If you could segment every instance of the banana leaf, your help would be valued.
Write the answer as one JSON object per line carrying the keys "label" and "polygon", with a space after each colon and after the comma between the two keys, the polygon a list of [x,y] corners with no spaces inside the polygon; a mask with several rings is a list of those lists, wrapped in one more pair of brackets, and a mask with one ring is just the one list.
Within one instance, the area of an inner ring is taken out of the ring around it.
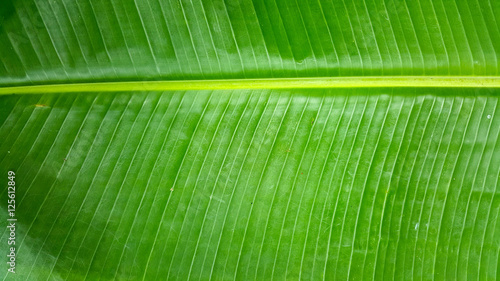
{"label": "banana leaf", "polygon": [[488,0],[364,0],[135,0],[3,0],[0,4],[0,187],[1,254],[5,259],[0,271],[2,280],[470,280],[500,280],[500,115],[497,108],[500,95],[500,2]]}

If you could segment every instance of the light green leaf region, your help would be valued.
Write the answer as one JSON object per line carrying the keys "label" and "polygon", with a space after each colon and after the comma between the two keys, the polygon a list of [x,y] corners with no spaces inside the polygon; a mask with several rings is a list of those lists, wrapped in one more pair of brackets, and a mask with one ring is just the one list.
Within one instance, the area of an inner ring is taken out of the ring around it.
{"label": "light green leaf region", "polygon": [[[496,280],[500,279],[500,117],[499,109],[500,1],[455,0],[445,1],[349,0],[241,0],[105,0],[11,0],[0,3],[0,220],[1,278],[7,280]],[[8,272],[9,235],[8,171],[15,171],[16,274]]]}

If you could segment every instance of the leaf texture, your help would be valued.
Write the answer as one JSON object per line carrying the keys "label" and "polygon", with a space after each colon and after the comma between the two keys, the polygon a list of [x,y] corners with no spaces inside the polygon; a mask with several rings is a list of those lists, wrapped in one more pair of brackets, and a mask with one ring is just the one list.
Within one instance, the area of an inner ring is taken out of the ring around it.
{"label": "leaf texture", "polygon": [[[16,171],[16,235],[17,273],[13,276],[0,266],[0,278],[7,280],[449,280],[500,280],[500,142],[500,121],[497,106],[499,100],[500,2],[488,0],[415,1],[277,0],[210,1],[202,0],[133,0],[83,1],[6,0],[0,4],[0,138],[0,220],[7,223],[7,170]],[[2,255],[7,251],[8,228],[0,231]]]}
{"label": "leaf texture", "polygon": [[15,169],[18,176],[19,217],[23,218],[19,251],[21,277],[42,279],[173,279],[349,279],[456,279],[462,277],[496,279],[500,230],[497,222],[499,209],[498,182],[500,169],[499,124],[496,91],[459,90],[450,97],[446,90],[394,90],[356,90],[168,92],[15,96],[5,100],[2,109],[10,113],[2,126],[1,166]]}
{"label": "leaf texture", "polygon": [[417,1],[381,0],[352,1],[342,0],[327,1],[307,0],[201,1],[152,0],[142,1],[120,0],[98,1],[84,0],[80,1],[6,0],[1,13],[3,20],[0,31],[0,84],[32,84],[97,81],[212,79],[231,78],[306,77],[376,75],[498,75],[500,46],[500,2],[488,0]]}

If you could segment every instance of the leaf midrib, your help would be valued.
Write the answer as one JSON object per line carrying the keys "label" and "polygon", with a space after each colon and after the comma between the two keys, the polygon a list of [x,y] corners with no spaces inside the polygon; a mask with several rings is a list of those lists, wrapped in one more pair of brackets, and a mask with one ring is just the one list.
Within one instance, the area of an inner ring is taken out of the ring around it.
{"label": "leaf midrib", "polygon": [[322,88],[372,88],[395,87],[410,87],[468,88],[500,88],[500,76],[371,76],[369,77],[329,77],[307,78],[279,78],[245,79],[203,80],[178,80],[148,81],[102,82],[32,85],[0,87],[0,95],[11,94],[69,93],[76,92],[109,92],[154,91],[199,90],[225,90],[248,89],[289,89]]}

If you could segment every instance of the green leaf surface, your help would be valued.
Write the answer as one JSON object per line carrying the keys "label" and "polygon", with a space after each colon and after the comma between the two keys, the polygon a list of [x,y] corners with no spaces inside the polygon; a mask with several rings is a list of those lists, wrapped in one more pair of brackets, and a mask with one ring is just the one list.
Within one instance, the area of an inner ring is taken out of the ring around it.
{"label": "green leaf surface", "polygon": [[[8,171],[15,171],[16,195],[16,274],[9,273],[5,261],[0,269],[3,280],[457,280],[498,280],[500,276],[500,117],[497,107],[499,100],[500,2],[471,0],[404,1],[286,0],[223,1],[191,0],[81,0],[8,0],[0,5],[0,222],[8,225]],[[0,231],[2,256],[9,254],[9,228]]]}
{"label": "green leaf surface", "polygon": [[500,1],[484,0],[422,0],[418,1],[382,0],[351,1],[347,0],[246,0],[240,1],[208,0],[158,0],[134,1],[130,0],[82,1],[60,0],[4,0],[0,13],[2,24],[0,34],[0,84],[13,84],[145,80],[163,80],[304,77],[376,75],[498,75],[500,47]]}

